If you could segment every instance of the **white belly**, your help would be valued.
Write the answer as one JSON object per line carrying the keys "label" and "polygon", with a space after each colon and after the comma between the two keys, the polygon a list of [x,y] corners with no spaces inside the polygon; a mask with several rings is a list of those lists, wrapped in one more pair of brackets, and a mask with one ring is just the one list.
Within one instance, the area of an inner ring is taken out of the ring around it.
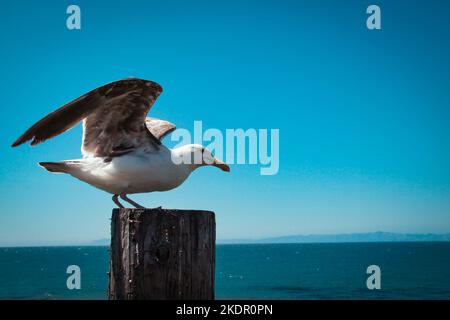
{"label": "white belly", "polygon": [[179,186],[189,175],[190,171],[185,165],[176,165],[171,161],[170,150],[163,148],[160,152],[151,154],[129,154],[114,158],[109,162],[105,162],[104,159],[97,158],[85,159],[86,164],[83,168],[70,172],[71,175],[98,188],[114,194],[123,194],[140,193],[169,190]]}

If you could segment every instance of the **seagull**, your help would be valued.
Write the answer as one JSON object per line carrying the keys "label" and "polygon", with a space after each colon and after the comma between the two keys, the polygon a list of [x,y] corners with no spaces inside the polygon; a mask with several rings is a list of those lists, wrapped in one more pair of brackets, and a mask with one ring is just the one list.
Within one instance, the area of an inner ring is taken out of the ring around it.
{"label": "seagull", "polygon": [[54,162],[38,162],[41,166],[50,172],[68,174],[97,188],[112,194],[112,199],[119,208],[124,208],[118,197],[137,208],[145,208],[126,196],[130,194],[172,190],[182,184],[194,170],[202,166],[211,165],[217,167],[226,172],[230,171],[229,165],[215,158],[209,150],[199,144],[191,144],[172,149],[163,145],[161,141],[164,137],[176,129],[176,126],[168,121],[147,117],[147,113],[164,89],[156,82],[135,78],[129,78],[110,83],[97,88],[55,110],[33,125],[13,143],[12,148],[31,140],[33,146],[67,131],[83,120],[83,131],[81,152],[83,157],[79,159]]}

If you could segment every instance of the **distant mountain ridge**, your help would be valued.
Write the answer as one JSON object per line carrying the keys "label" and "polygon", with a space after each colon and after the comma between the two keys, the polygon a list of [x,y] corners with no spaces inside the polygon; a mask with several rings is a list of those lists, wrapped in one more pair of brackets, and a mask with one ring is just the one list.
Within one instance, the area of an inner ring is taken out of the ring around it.
{"label": "distant mountain ridge", "polygon": [[258,239],[240,239],[218,240],[218,243],[226,244],[251,243],[259,243],[263,244],[274,243],[341,243],[364,242],[416,242],[425,241],[429,242],[434,241],[450,241],[450,234],[408,234],[384,232],[378,231],[380,232],[366,233],[334,234],[324,235],[298,235],[274,237]]}
{"label": "distant mountain ridge", "polygon": [[[408,234],[384,232],[378,231],[380,232],[364,233],[334,234],[316,235],[296,235],[264,238],[258,239],[220,239],[216,242],[219,244],[258,244],[281,243],[337,243],[372,242],[417,242],[424,241],[428,242],[437,241],[450,241],[450,234],[433,234],[429,233],[425,234]],[[87,243],[86,245],[99,246],[110,245],[110,238],[104,238]]]}
{"label": "distant mountain ridge", "polygon": [[91,241],[86,245],[93,246],[109,246],[111,241],[111,239],[109,238],[101,238],[103,239],[93,240],[95,241]]}

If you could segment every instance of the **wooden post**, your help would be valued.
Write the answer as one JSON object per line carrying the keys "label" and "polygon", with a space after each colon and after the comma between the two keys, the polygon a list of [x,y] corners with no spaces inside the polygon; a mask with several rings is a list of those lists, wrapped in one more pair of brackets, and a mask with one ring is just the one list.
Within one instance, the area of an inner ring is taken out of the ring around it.
{"label": "wooden post", "polygon": [[124,299],[214,299],[215,247],[215,216],[213,212],[193,210],[150,209],[114,209],[112,214],[111,229],[112,235],[110,261],[109,284],[109,300]]}

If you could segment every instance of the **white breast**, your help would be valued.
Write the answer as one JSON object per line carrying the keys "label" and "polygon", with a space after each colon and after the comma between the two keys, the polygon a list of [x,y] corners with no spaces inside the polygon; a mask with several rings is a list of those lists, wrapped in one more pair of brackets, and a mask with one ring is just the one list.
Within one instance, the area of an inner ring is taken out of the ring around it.
{"label": "white breast", "polygon": [[170,190],[180,185],[189,175],[191,171],[187,165],[175,165],[171,159],[171,150],[161,146],[158,152],[148,153],[132,153],[118,157],[114,157],[110,162],[100,161],[94,161],[95,158],[88,158],[84,160],[90,161],[90,165],[71,173],[75,177],[105,191],[115,194],[119,194],[123,193],[128,194]]}

